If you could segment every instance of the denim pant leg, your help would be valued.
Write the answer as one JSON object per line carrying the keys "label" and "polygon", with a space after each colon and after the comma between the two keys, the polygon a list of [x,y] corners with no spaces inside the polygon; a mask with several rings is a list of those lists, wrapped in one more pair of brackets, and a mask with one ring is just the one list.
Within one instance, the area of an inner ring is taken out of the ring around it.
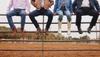
{"label": "denim pant leg", "polygon": [[13,30],[15,28],[12,18],[12,16],[16,15],[16,13],[13,9],[11,12],[7,13],[7,19],[11,29]]}
{"label": "denim pant leg", "polygon": [[69,22],[71,22],[71,14],[69,10],[65,11],[64,12]]}
{"label": "denim pant leg", "polygon": [[58,20],[61,22],[63,18],[63,11],[60,10],[56,12],[59,16]]}
{"label": "denim pant leg", "polygon": [[21,29],[23,32],[25,23],[26,15],[25,10],[21,10],[19,13],[19,16],[21,16]]}
{"label": "denim pant leg", "polygon": [[48,16],[48,19],[47,24],[45,29],[48,30],[52,22],[53,17],[53,13],[49,10],[46,10],[46,12],[44,12],[44,15]]}
{"label": "denim pant leg", "polygon": [[35,17],[36,16],[40,15],[40,14],[39,10],[36,10],[34,11],[30,13],[29,12],[29,16],[32,22],[35,26],[37,28],[39,28],[39,25],[36,20]]}

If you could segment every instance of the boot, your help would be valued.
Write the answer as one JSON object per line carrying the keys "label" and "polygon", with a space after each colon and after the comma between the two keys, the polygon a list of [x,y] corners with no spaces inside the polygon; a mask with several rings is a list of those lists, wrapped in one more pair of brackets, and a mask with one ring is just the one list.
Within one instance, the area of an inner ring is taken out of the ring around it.
{"label": "boot", "polygon": [[17,32],[17,30],[14,26],[12,29],[13,34],[12,32],[12,36],[15,36]]}

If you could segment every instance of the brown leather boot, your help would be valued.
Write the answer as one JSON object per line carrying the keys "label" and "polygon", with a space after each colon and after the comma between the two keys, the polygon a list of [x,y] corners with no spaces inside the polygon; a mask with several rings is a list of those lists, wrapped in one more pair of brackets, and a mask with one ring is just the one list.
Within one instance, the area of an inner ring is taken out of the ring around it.
{"label": "brown leather boot", "polygon": [[37,33],[41,33],[42,32],[40,28],[41,27],[37,28]]}
{"label": "brown leather boot", "polygon": [[19,29],[21,30],[21,34],[23,38],[25,36],[24,29],[24,28]]}
{"label": "brown leather boot", "polygon": [[15,36],[17,32],[17,29],[14,27],[13,26],[12,33],[13,31],[12,36]]}

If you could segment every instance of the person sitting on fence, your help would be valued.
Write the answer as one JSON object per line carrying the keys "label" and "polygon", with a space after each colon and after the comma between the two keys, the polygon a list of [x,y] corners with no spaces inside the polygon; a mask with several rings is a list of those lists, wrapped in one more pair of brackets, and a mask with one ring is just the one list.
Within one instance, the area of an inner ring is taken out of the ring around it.
{"label": "person sitting on fence", "polygon": [[76,15],[76,25],[78,29],[79,34],[82,34],[83,32],[81,29],[81,18],[82,20],[81,16],[84,15],[88,15],[93,16],[93,17],[87,30],[87,31],[90,35],[91,30],[93,27],[94,26],[95,26],[99,15],[100,9],[100,7],[97,1],[98,0],[75,0],[73,3],[73,10]]}
{"label": "person sitting on fence", "polygon": [[[7,10],[8,11],[7,16],[8,22],[13,32],[16,33],[17,31],[17,30],[13,22],[12,17],[13,16],[17,15],[15,16],[21,16],[21,32],[25,31],[24,30],[25,20],[26,12],[29,13],[30,9],[29,0],[11,0],[9,6]],[[13,11],[12,9],[13,7]],[[28,11],[25,11],[26,10]]]}
{"label": "person sitting on fence", "polygon": [[71,31],[71,21],[72,7],[72,0],[55,0],[54,13],[54,15],[57,14],[59,15],[58,22],[58,34],[62,35],[61,34],[61,26],[64,13],[65,14],[68,20],[67,24],[68,26],[68,31],[67,35],[70,36],[72,35],[70,35]]}
{"label": "person sitting on fence", "polygon": [[32,5],[37,8],[35,9],[37,10],[32,11],[29,15],[30,18],[32,22],[35,26],[37,28],[37,32],[42,32],[41,28],[40,28],[38,23],[37,22],[35,18],[35,16],[44,15],[48,16],[48,19],[47,24],[45,29],[43,29],[43,32],[47,32],[49,28],[53,18],[53,14],[49,9],[54,3],[54,1],[52,0],[31,0]]}

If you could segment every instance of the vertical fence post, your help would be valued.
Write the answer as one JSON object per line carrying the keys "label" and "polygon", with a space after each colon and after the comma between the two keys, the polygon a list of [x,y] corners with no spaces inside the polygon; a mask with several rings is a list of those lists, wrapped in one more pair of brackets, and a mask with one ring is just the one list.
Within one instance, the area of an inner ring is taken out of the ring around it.
{"label": "vertical fence post", "polygon": [[44,36],[45,31],[44,33],[45,27],[44,23],[45,25],[44,18],[44,14],[43,17],[43,26],[42,30],[43,28],[43,33],[42,44],[42,57],[44,57],[44,40],[45,34]]}
{"label": "vertical fence post", "polygon": [[[96,31],[98,30],[97,27],[98,24],[96,24],[96,28],[95,26]],[[96,33],[96,40],[97,38],[98,34],[97,36],[98,33],[97,31]]]}
{"label": "vertical fence post", "polygon": [[[99,22],[99,32],[100,30],[100,20]],[[100,31],[99,33],[99,41],[100,39]]]}

